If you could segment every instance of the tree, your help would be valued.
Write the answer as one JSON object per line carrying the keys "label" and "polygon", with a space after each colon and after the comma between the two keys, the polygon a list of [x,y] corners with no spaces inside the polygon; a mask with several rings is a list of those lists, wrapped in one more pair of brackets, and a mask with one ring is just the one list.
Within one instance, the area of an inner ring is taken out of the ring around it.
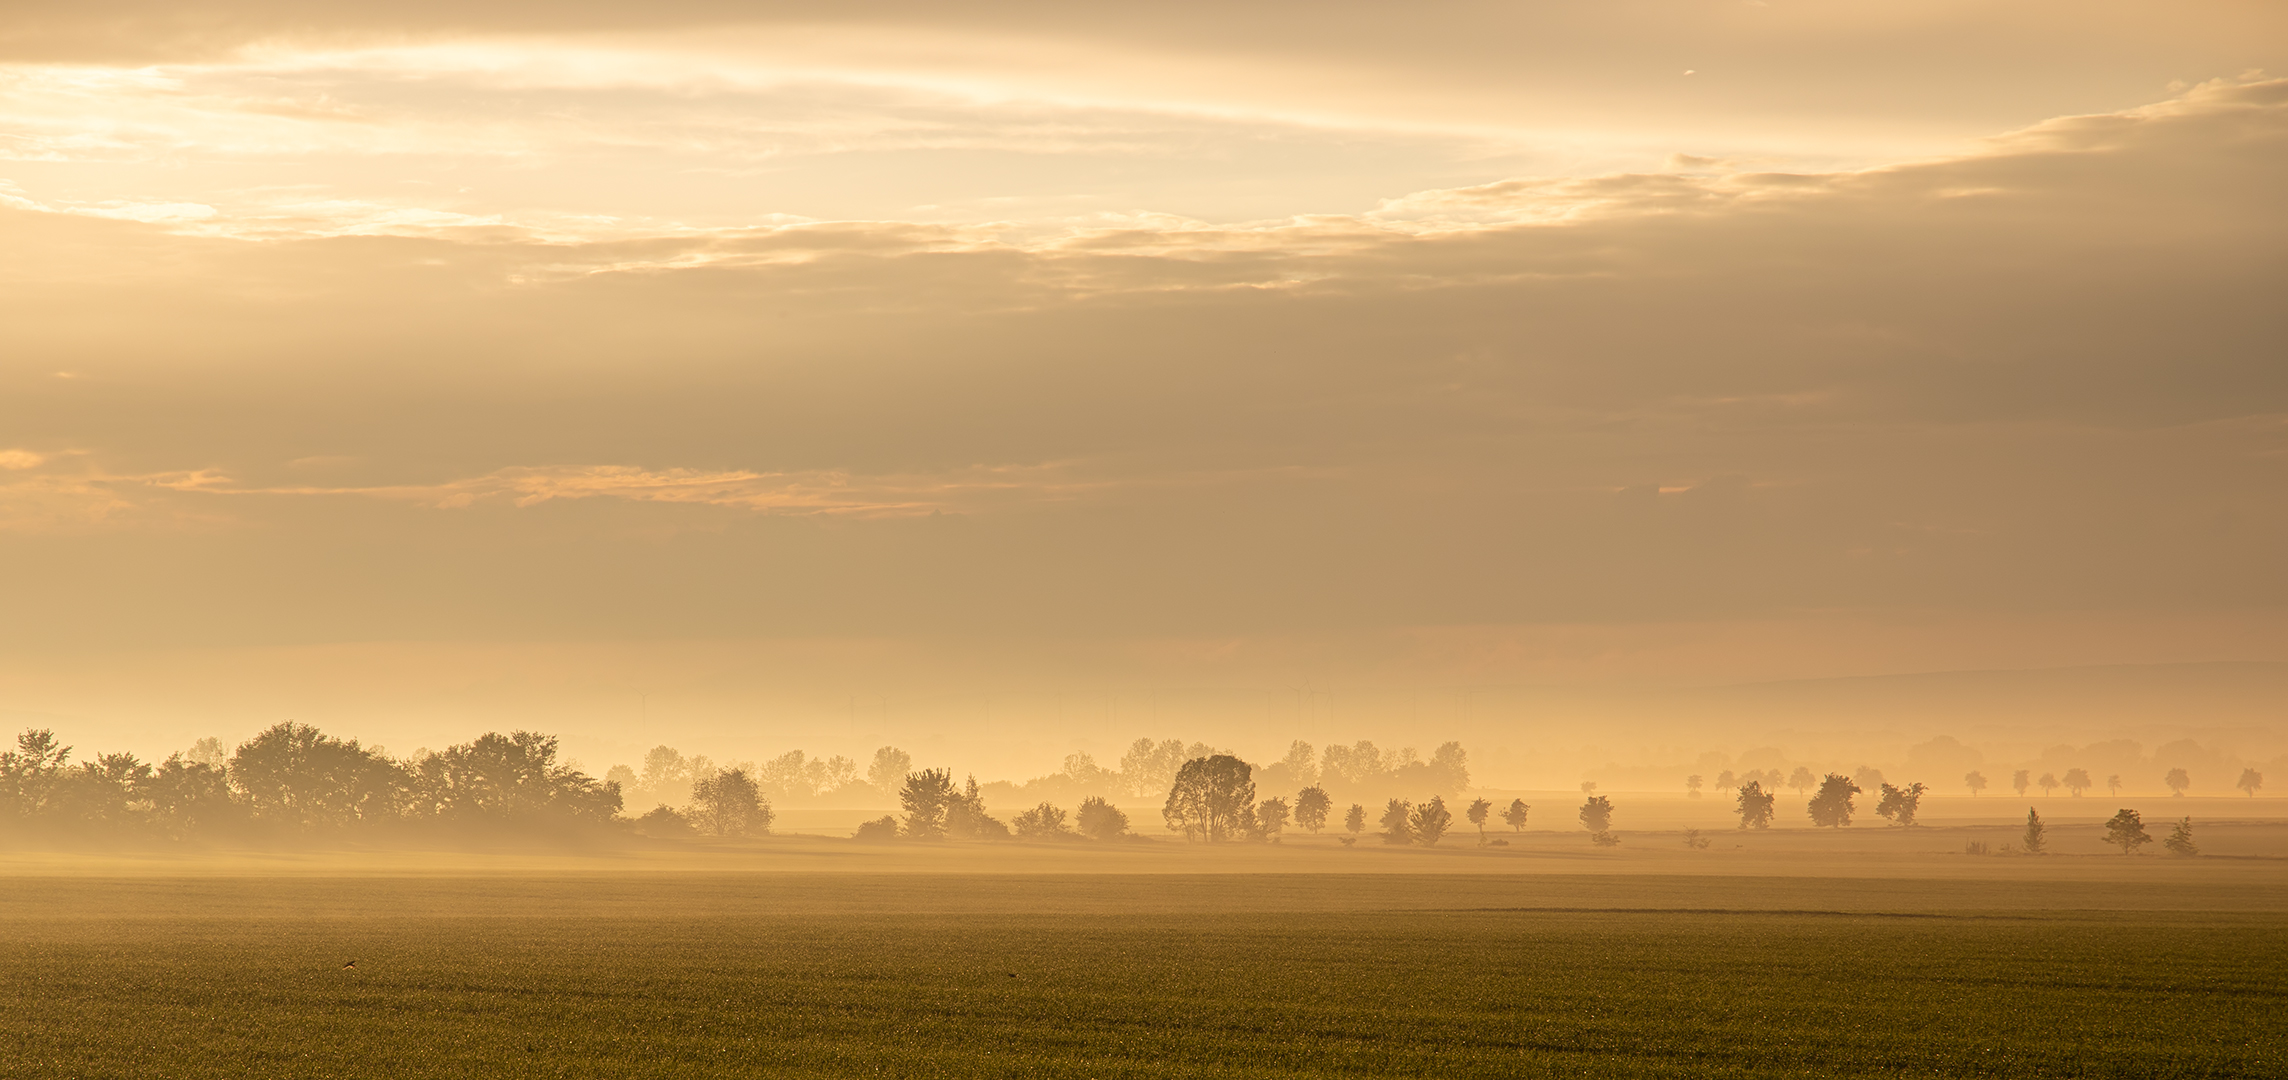
{"label": "tree", "polygon": [[1285,828],[1291,815],[1289,804],[1283,797],[1275,797],[1261,801],[1257,806],[1255,813],[1257,834],[1264,839],[1274,838]]}
{"label": "tree", "polygon": [[1059,838],[1068,834],[1066,822],[1067,816],[1064,810],[1044,801],[1031,810],[1021,812],[1010,822],[1018,836],[1033,839]]}
{"label": "tree", "polygon": [[1330,794],[1322,787],[1313,786],[1305,788],[1298,794],[1295,809],[1296,822],[1314,835],[1320,832],[1325,825],[1333,804]]}
{"label": "tree", "polygon": [[2199,852],[2193,838],[2191,822],[2189,816],[2178,819],[2172,829],[2171,835],[2163,841],[2164,847],[2173,855],[2183,857],[2197,856]]}
{"label": "tree", "polygon": [[1610,829],[1613,807],[1606,796],[1591,795],[1585,800],[1577,815],[1586,830],[1590,831],[1592,842],[1602,846],[1611,846],[1618,842],[1611,834]]}
{"label": "tree", "polygon": [[1440,795],[1435,795],[1414,808],[1409,823],[1416,841],[1426,847],[1435,846],[1450,827],[1452,816]]}
{"label": "tree", "polygon": [[2180,767],[2170,769],[2165,777],[2164,783],[2173,790],[2173,797],[2182,797],[2185,791],[2190,785],[2189,775],[2186,770]]}
{"label": "tree", "polygon": [[861,823],[853,837],[859,841],[880,842],[895,840],[899,835],[899,824],[895,816],[885,815],[880,818]]}
{"label": "tree", "polygon": [[[927,769],[905,775],[899,795],[901,807],[906,813],[904,827],[906,836],[920,840],[937,840],[945,837],[949,805],[959,797],[948,769]],[[876,753],[877,762],[882,761],[882,754]]]}
{"label": "tree", "polygon": [[2052,774],[2045,771],[2035,783],[2041,788],[2045,798],[2049,797],[2054,789],[2059,786],[2057,778]]}
{"label": "tree", "polygon": [[1867,790],[1879,788],[1885,778],[1881,770],[1870,766],[1862,765],[1855,770],[1851,781],[1862,790]]}
{"label": "tree", "polygon": [[1138,738],[1123,756],[1120,765],[1121,776],[1130,794],[1138,796],[1154,796],[1167,789],[1187,759],[1184,744],[1179,740],[1162,740],[1157,742],[1148,738]]}
{"label": "tree", "polygon": [[1392,798],[1387,801],[1385,810],[1378,821],[1384,843],[1388,845],[1408,845],[1414,842],[1411,803],[1397,798]]}
{"label": "tree", "polygon": [[44,817],[59,785],[72,748],[61,744],[50,729],[28,729],[17,736],[17,750],[0,753],[0,796],[5,798],[6,810],[19,819],[34,820]]}
{"label": "tree", "polygon": [[1127,831],[1130,823],[1127,815],[1100,797],[1092,796],[1081,801],[1075,816],[1077,829],[1083,835],[1099,841],[1109,841],[1117,839]]}
{"label": "tree", "polygon": [[2123,808],[2106,825],[2105,841],[2120,847],[2125,855],[2134,854],[2136,848],[2152,841],[2142,823],[2137,810]]}
{"label": "tree", "polygon": [[1701,798],[1701,788],[1703,784],[1703,778],[1698,774],[1687,775],[1685,785],[1689,798]]}
{"label": "tree", "polygon": [[1469,787],[1469,774],[1466,751],[1459,742],[1449,741],[1437,747],[1427,765],[1429,783],[1437,793],[1459,793]]}
{"label": "tree", "polygon": [[1466,809],[1467,820],[1476,827],[1480,835],[1480,847],[1485,845],[1485,827],[1493,804],[1489,801],[1481,797],[1473,799]]}
{"label": "tree", "polygon": [[1174,779],[1162,812],[1169,829],[1185,833],[1186,837],[1220,843],[1252,831],[1255,789],[1248,764],[1226,753],[1194,758],[1184,763]]}
{"label": "tree", "polygon": [[[579,823],[601,825],[611,820],[623,806],[619,788],[557,762],[558,739],[526,730],[504,734],[492,732],[419,759],[410,769],[408,802],[415,815],[457,825],[499,824],[544,825]],[[369,762],[363,767],[373,772],[366,781],[376,786],[392,782],[394,772]],[[350,768],[355,771],[354,743],[336,748]]]}
{"label": "tree", "polygon": [[1766,829],[1770,827],[1776,795],[1764,791],[1760,781],[1751,781],[1739,787],[1736,798],[1741,829]]}
{"label": "tree", "polygon": [[1732,770],[1723,770],[1718,774],[1715,784],[1716,790],[1721,791],[1734,790],[1737,786],[1737,778]]}
{"label": "tree", "polygon": [[692,787],[692,810],[689,815],[696,826],[719,837],[734,837],[755,834],[767,834],[775,815],[762,795],[760,787],[743,769],[728,769],[697,780]]}
{"label": "tree", "polygon": [[338,827],[396,817],[405,783],[397,766],[353,740],[345,741],[327,736],[310,726],[289,721],[272,726],[238,747],[229,764],[230,780],[254,819],[290,829]]}
{"label": "tree", "polygon": [[945,822],[945,835],[952,839],[975,840],[1005,840],[1011,837],[1009,827],[987,813],[978,784],[973,774],[967,777],[964,788],[952,796],[946,805]]}
{"label": "tree", "polygon": [[1504,822],[1512,826],[1514,832],[1521,832],[1529,820],[1530,806],[1521,799],[1513,799],[1512,803],[1504,810],[1503,818]]}
{"label": "tree", "polygon": [[1313,746],[1304,740],[1291,741],[1290,747],[1281,763],[1285,771],[1285,778],[1290,782],[1306,786],[1317,784],[1319,778]]}
{"label": "tree", "polygon": [[866,771],[867,781],[885,794],[900,792],[908,780],[912,765],[912,758],[906,751],[890,746],[883,746],[876,750]]}
{"label": "tree", "polygon": [[1353,803],[1346,812],[1344,820],[1344,826],[1347,831],[1355,836],[1363,832],[1366,821],[1366,812],[1364,806]]}
{"label": "tree", "polygon": [[1877,814],[1901,826],[1913,826],[1919,806],[1919,800],[1927,790],[1926,786],[1917,782],[1900,787],[1886,782],[1881,784]]}
{"label": "tree", "polygon": [[2046,828],[2035,809],[2030,806],[2022,838],[2026,852],[2030,854],[2041,854],[2045,849],[2045,838]]}
{"label": "tree", "polygon": [[1806,766],[1797,766],[1789,777],[1787,783],[1800,797],[1804,792],[1816,786],[1819,782],[1817,777]]}
{"label": "tree", "polygon": [[2246,793],[2250,798],[2263,787],[2264,777],[2259,771],[2252,768],[2245,768],[2235,786]]}
{"label": "tree", "polygon": [[1817,791],[1807,803],[1807,811],[1814,825],[1837,828],[1848,826],[1855,808],[1851,797],[1862,792],[1862,788],[1841,774],[1832,772],[1825,775]]}
{"label": "tree", "polygon": [[2063,777],[2063,784],[2073,797],[2080,797],[2085,790],[2093,785],[2090,775],[2086,770],[2077,767],[2068,770]]}
{"label": "tree", "polygon": [[2013,790],[2023,798],[2031,785],[2031,770],[2016,770],[2013,774],[2012,782]]}
{"label": "tree", "polygon": [[2109,794],[2117,795],[2122,786],[2122,777],[2118,774],[2111,774],[2107,777],[2106,784],[2109,790]]}
{"label": "tree", "polygon": [[1965,784],[1975,797],[1988,786],[1988,782],[1981,772],[1973,770],[1965,775]]}

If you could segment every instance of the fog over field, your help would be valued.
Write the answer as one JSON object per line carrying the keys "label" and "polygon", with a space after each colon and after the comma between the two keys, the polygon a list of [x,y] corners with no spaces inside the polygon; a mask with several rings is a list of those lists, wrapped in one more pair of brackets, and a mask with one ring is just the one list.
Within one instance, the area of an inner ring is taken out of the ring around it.
{"label": "fog over field", "polygon": [[658,0],[21,0],[0,11],[0,1076],[2288,1076],[2288,59],[2288,5],[2247,0],[1457,0],[1442,5]]}

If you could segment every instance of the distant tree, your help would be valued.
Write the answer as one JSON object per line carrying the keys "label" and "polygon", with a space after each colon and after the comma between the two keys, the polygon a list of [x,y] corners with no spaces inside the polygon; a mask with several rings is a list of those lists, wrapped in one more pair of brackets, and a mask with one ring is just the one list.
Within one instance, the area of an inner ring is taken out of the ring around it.
{"label": "distant tree", "polygon": [[1739,829],[1768,829],[1771,823],[1776,795],[1764,791],[1760,781],[1749,781],[1737,790],[1737,811],[1740,817]]}
{"label": "distant tree", "polygon": [[2045,838],[2046,828],[2035,809],[2030,806],[2022,838],[2024,849],[2030,854],[2041,854],[2045,849]]}
{"label": "distant tree", "polygon": [[945,817],[945,835],[953,839],[972,840],[1007,840],[1011,834],[1008,826],[987,813],[978,782],[973,774],[968,776],[964,787],[947,802]]}
{"label": "distant tree", "polygon": [[1344,826],[1347,831],[1355,836],[1363,832],[1366,822],[1366,812],[1363,805],[1353,803],[1347,810],[1344,819]]}
{"label": "distant tree", "polygon": [[[407,800],[415,815],[461,826],[513,823],[528,825],[582,823],[598,826],[610,821],[622,807],[622,796],[616,785],[594,779],[558,760],[558,739],[526,730],[504,734],[493,732],[424,757],[412,765]],[[369,754],[361,759],[353,742],[333,748],[337,768],[358,776],[370,790],[395,785],[399,770]],[[356,812],[356,816],[378,818],[394,813],[397,793],[368,795],[372,808]],[[325,753],[322,739],[307,751],[315,758]]]}
{"label": "distant tree", "polygon": [[1417,842],[1426,847],[1435,846],[1451,826],[1452,816],[1440,795],[1435,795],[1413,808],[1409,822],[1413,836]]}
{"label": "distant tree", "polygon": [[2013,774],[2012,783],[2013,789],[2020,797],[2024,797],[2032,783],[2030,770],[2016,770]]}
{"label": "distant tree", "polygon": [[1819,783],[1818,777],[1805,766],[1797,766],[1789,777],[1787,783],[1800,797],[1804,792],[1813,788]]}
{"label": "distant tree", "polygon": [[2151,837],[2147,834],[2137,811],[2125,808],[2120,810],[2106,825],[2105,841],[2121,848],[2124,854],[2134,854],[2136,848],[2151,841]]}
{"label": "distant tree", "polygon": [[1304,786],[1314,785],[1319,781],[1318,769],[1316,765],[1314,747],[1306,741],[1294,740],[1281,763],[1285,770],[1285,777],[1289,782]]}
{"label": "distant tree", "polygon": [[229,754],[219,737],[209,736],[197,739],[189,750],[183,752],[182,756],[187,765],[205,765],[219,769],[226,765]]}
{"label": "distant tree", "polygon": [[[875,751],[866,772],[867,782],[886,794],[901,793],[912,771],[912,758],[906,751],[890,746],[882,746]],[[947,778],[950,785],[950,773]]]}
{"label": "distant tree", "polygon": [[1387,801],[1385,810],[1378,820],[1383,841],[1387,845],[1407,845],[1413,843],[1412,804],[1405,800],[1391,798]]}
{"label": "distant tree", "polygon": [[1579,786],[1580,791],[1585,795],[1593,794],[1597,788],[1598,784],[1594,781],[1583,781]]}
{"label": "distant tree", "polygon": [[676,837],[689,835],[695,831],[689,819],[669,806],[661,804],[636,818],[636,828],[641,834],[651,837]]}
{"label": "distant tree", "polygon": [[[272,726],[237,748],[228,766],[232,786],[255,820],[286,828],[327,828],[396,818],[407,783],[398,766],[354,740],[346,741],[327,736],[313,727],[289,721]],[[496,733],[460,749],[478,764],[490,764],[494,758],[525,757],[526,744],[503,750],[495,741],[504,738]],[[497,785],[508,781],[497,775],[478,776],[474,767],[466,772],[474,785]],[[546,738],[518,731],[520,739]],[[502,772],[516,767],[502,760]],[[431,761],[452,755],[432,755]]]}
{"label": "distant tree", "polygon": [[2054,789],[2059,785],[2057,778],[2051,773],[2045,772],[2035,783],[2041,788],[2045,798],[2049,797]]}
{"label": "distant tree", "polygon": [[1838,773],[1828,773],[1822,780],[1818,790],[1807,804],[1808,814],[1817,826],[1838,828],[1848,826],[1855,808],[1851,798],[1864,790],[1850,779]]}
{"label": "distant tree", "polygon": [[610,767],[606,770],[604,781],[618,786],[623,794],[635,790],[639,783],[637,774],[628,765],[618,764]]}
{"label": "distant tree", "polygon": [[668,789],[677,789],[689,779],[689,770],[684,758],[677,749],[661,744],[645,753],[639,787],[657,797],[667,793]]}
{"label": "distant tree", "polygon": [[1138,738],[1122,757],[1120,767],[1121,777],[1130,794],[1137,796],[1156,796],[1168,789],[1187,759],[1184,744],[1179,740],[1162,740],[1157,742],[1148,738]]}
{"label": "distant tree", "polygon": [[1238,838],[1252,831],[1255,788],[1249,765],[1228,753],[1195,758],[1184,763],[1174,778],[1162,814],[1169,828],[1190,838],[1219,842]]}
{"label": "distant tree", "polygon": [[1719,791],[1730,791],[1736,788],[1738,782],[1734,772],[1730,770],[1722,770],[1718,775],[1715,782],[1715,788]]}
{"label": "distant tree", "polygon": [[2237,788],[2244,791],[2250,798],[2264,786],[2264,777],[2259,771],[2252,768],[2245,768],[2236,784]]}
{"label": "distant tree", "polygon": [[[960,797],[948,769],[926,769],[905,775],[899,794],[901,807],[906,813],[904,828],[905,835],[916,840],[939,840],[945,837],[949,805]],[[876,761],[882,761],[882,756],[878,751]]]}
{"label": "distant tree", "polygon": [[1323,787],[1311,786],[1303,789],[1297,796],[1295,811],[1297,823],[1315,835],[1324,828],[1333,805],[1330,794]]}
{"label": "distant tree", "polygon": [[2191,822],[2189,816],[2178,819],[2173,827],[2170,836],[2163,840],[2164,848],[2173,855],[2183,857],[2193,857],[2200,853],[2193,839]]}
{"label": "distant tree", "polygon": [[688,815],[697,827],[720,837],[768,834],[774,815],[758,784],[742,769],[728,769],[697,780],[692,786],[692,812]]}
{"label": "distant tree", "polygon": [[1693,774],[1686,777],[1685,785],[1689,798],[1701,798],[1701,789],[1703,785],[1703,778],[1698,774]]}
{"label": "distant tree", "polygon": [[2106,784],[2109,790],[2109,794],[2117,795],[2123,785],[2121,776],[2118,774],[2111,774],[2107,777]]}
{"label": "distant tree", "polygon": [[1081,801],[1075,816],[1077,829],[1083,835],[1099,841],[1108,841],[1117,839],[1127,832],[1130,823],[1127,815],[1100,797],[1092,796]]}
{"label": "distant tree", "polygon": [[1504,822],[1512,826],[1514,832],[1521,832],[1528,822],[1530,806],[1521,799],[1513,799],[1512,803],[1504,810],[1503,818]]}
{"label": "distant tree", "polygon": [[2182,797],[2185,791],[2190,785],[2189,775],[2186,770],[2180,767],[2170,769],[2165,777],[2164,783],[2173,790],[2173,797]]}
{"label": "distant tree", "polygon": [[1910,783],[1902,787],[1885,782],[1880,785],[1880,797],[1876,810],[1879,815],[1901,826],[1915,826],[1920,797],[1928,791],[1926,786],[1918,782]]}
{"label": "distant tree", "polygon": [[242,808],[232,797],[225,768],[209,761],[192,761],[182,754],[175,754],[157,768],[146,791],[152,804],[153,823],[161,835],[176,839],[221,832],[237,824],[243,816]]}
{"label": "distant tree", "polygon": [[1704,836],[1700,829],[1687,829],[1683,839],[1684,846],[1693,849],[1707,849],[1712,843],[1711,838]]}
{"label": "distant tree", "polygon": [[6,802],[5,810],[18,819],[35,820],[45,817],[63,782],[63,776],[72,748],[61,744],[50,729],[27,729],[17,737],[17,749],[0,754],[0,798]]}
{"label": "distant tree", "polygon": [[1482,847],[1486,842],[1485,829],[1493,804],[1489,801],[1481,797],[1473,799],[1466,809],[1466,818],[1479,831],[1479,843]]}
{"label": "distant tree", "polygon": [[1965,775],[1965,783],[1975,797],[1988,786],[1988,782],[1981,772],[1973,770]]}
{"label": "distant tree", "polygon": [[1590,832],[1592,841],[1602,846],[1610,846],[1617,842],[1612,836],[1610,830],[1613,807],[1606,796],[1590,795],[1576,814],[1586,830]]}
{"label": "distant tree", "polygon": [[1286,827],[1291,815],[1289,804],[1283,797],[1275,797],[1261,801],[1256,808],[1256,831],[1259,836],[1266,839],[1275,838]]}
{"label": "distant tree", "polygon": [[899,837],[899,824],[895,816],[885,815],[879,818],[862,823],[855,833],[854,838],[861,841],[877,842],[892,841]]}
{"label": "distant tree", "polygon": [[1018,836],[1030,839],[1051,839],[1068,835],[1066,812],[1050,803],[1043,801],[1032,809],[1021,812],[1011,820],[1011,825]]}
{"label": "distant tree", "polygon": [[1862,765],[1855,770],[1851,781],[1863,791],[1878,789],[1885,779],[1883,772],[1878,768]]}
{"label": "distant tree", "polygon": [[2073,797],[2080,797],[2084,791],[2093,785],[2090,775],[2085,769],[2077,767],[2068,770],[2063,777],[2063,784]]}
{"label": "distant tree", "polygon": [[1469,787],[1469,774],[1466,751],[1459,742],[1449,741],[1436,748],[1427,764],[1429,782],[1436,793],[1459,793]]}

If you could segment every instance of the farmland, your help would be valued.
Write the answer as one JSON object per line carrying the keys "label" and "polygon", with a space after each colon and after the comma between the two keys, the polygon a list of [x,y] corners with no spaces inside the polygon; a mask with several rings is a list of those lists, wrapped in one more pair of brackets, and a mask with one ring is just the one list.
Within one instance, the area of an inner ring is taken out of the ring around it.
{"label": "farmland", "polygon": [[0,877],[0,1073],[12,1076],[1554,1076],[2263,1076],[2288,1070],[2288,881],[2271,861],[2061,860],[2032,875],[2003,860],[1864,875],[1841,863],[1825,876],[1646,872],[1454,872],[1465,860],[1416,860],[1360,875],[1327,860],[1255,866],[1229,858],[1157,863],[1151,873],[1057,872],[1053,863],[876,862],[857,872],[795,872],[762,849],[627,869],[458,864],[360,873],[316,864],[291,873],[37,872]]}

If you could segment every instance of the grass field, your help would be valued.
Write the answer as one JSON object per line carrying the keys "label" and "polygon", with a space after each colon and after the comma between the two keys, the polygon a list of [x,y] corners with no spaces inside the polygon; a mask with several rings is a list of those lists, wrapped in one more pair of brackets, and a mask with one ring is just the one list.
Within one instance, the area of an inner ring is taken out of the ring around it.
{"label": "grass field", "polygon": [[1378,1076],[2288,1076],[2288,923],[2275,871],[2230,866],[2182,879],[2077,881],[1457,874],[646,873],[323,877],[22,876],[0,879],[0,1073],[9,1076],[910,1076],[1197,1077]]}

